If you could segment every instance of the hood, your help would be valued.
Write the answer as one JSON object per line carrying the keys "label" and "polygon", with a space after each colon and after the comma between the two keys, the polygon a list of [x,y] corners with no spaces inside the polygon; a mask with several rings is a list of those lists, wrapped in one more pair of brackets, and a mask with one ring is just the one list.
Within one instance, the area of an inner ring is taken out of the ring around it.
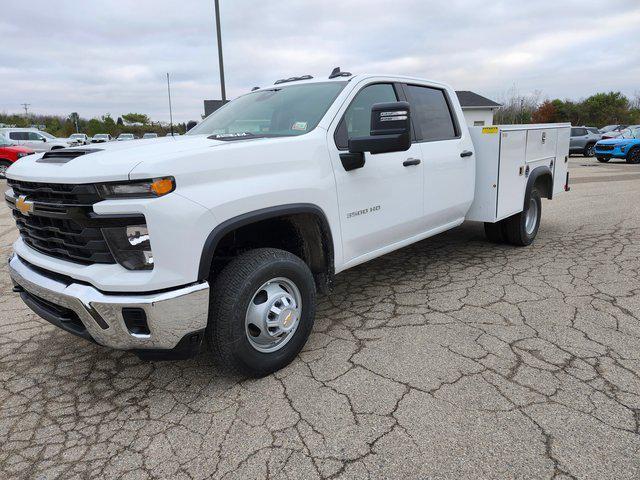
{"label": "hood", "polygon": [[611,139],[606,139],[598,141],[596,145],[622,145],[637,142],[639,141],[635,139],[615,138],[609,138]]}
{"label": "hood", "polygon": [[137,166],[144,162],[146,167],[153,170],[153,164],[160,163],[167,165],[167,161],[179,160],[180,156],[199,151],[206,153],[208,149],[215,148],[233,143],[209,139],[205,135],[199,136],[168,137],[122,142],[113,142],[93,144],[89,146],[72,147],[23,157],[10,168],[7,173],[8,178],[25,181],[63,183],[85,183],[128,180],[130,172]]}
{"label": "hood", "polygon": [[24,147],[16,145],[14,146],[9,146],[1,147],[0,145],[0,150],[11,151],[9,152],[20,153],[34,153],[34,150]]}

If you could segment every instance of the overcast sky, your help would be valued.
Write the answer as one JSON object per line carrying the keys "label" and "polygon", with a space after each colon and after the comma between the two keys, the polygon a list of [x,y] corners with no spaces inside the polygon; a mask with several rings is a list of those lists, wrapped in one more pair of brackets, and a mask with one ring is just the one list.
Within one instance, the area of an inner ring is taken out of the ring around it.
{"label": "overcast sky", "polygon": [[[599,91],[620,90],[629,96],[640,90],[640,0],[432,0],[261,0],[220,0],[225,64],[228,96],[232,98],[257,85],[264,86],[279,78],[304,74],[327,76],[335,65],[354,73],[399,73],[445,81],[459,90],[472,90],[498,100],[515,85],[521,94],[541,90],[544,97],[578,99]],[[67,114],[76,110],[83,117],[134,112],[148,113],[154,120],[168,120],[165,72],[171,72],[174,120],[200,119],[203,98],[220,98],[213,0],[2,0],[0,19],[0,112],[21,112],[21,103],[28,102],[33,113]]]}

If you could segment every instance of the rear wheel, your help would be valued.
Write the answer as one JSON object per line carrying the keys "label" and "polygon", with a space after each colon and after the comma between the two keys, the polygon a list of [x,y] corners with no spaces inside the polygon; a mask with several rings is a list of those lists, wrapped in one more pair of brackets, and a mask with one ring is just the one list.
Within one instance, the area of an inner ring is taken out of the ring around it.
{"label": "rear wheel", "polygon": [[595,144],[590,144],[585,147],[583,154],[584,157],[591,157],[595,156]]}
{"label": "rear wheel", "polygon": [[6,177],[6,171],[12,164],[12,163],[6,160],[0,160],[0,179],[5,179]]}
{"label": "rear wheel", "polygon": [[608,157],[597,157],[597,160],[602,163],[606,163],[609,162],[610,158]]}
{"label": "rear wheel", "polygon": [[541,197],[539,191],[534,187],[531,193],[528,201],[523,211],[505,220],[505,232],[508,242],[517,246],[526,246],[531,244],[536,237],[540,224],[542,209]]}
{"label": "rear wheel", "polygon": [[627,163],[632,164],[636,164],[640,163],[640,148],[636,147],[629,151],[626,158]]}
{"label": "rear wheel", "polygon": [[288,365],[302,349],[312,329],[315,313],[315,285],[313,276],[307,265],[298,257],[286,251],[270,248],[262,248],[249,251],[232,260],[220,273],[211,291],[210,311],[206,337],[218,364],[223,368],[247,375],[259,377],[276,371]]}

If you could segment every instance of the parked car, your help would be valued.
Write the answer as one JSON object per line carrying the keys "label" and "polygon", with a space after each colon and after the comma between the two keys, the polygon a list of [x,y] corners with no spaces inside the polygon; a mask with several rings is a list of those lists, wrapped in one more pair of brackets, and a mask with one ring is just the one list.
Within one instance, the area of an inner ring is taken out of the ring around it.
{"label": "parked car", "polygon": [[[555,199],[568,189],[569,124],[468,127],[455,90],[441,83],[395,75],[353,75],[334,72],[327,78],[297,77],[241,96],[206,118],[178,142],[113,144],[96,151],[71,150],[62,163],[34,163],[28,156],[9,169],[7,199],[20,232],[8,268],[16,290],[29,308],[58,327],[103,346],[134,351],[143,358],[183,358],[197,354],[206,338],[220,368],[261,376],[284,367],[300,352],[313,328],[317,290],[326,291],[335,274],[468,221],[485,222],[485,231],[490,240],[524,247],[534,241],[541,222],[542,198]],[[39,204],[59,199],[82,208],[43,209]],[[260,129],[245,130],[262,118]]]}
{"label": "parked car", "polygon": [[0,178],[5,179],[6,170],[15,162],[22,157],[35,153],[34,150],[20,146],[6,138],[4,135],[0,135]]}
{"label": "parked car", "polygon": [[64,140],[57,138],[46,132],[35,129],[27,128],[2,128],[0,132],[2,134],[19,145],[33,150],[37,152],[41,152],[70,147],[70,143]]}
{"label": "parked car", "polygon": [[126,141],[135,140],[137,137],[130,133],[123,133],[119,135],[116,140],[119,141]]}
{"label": "parked car", "polygon": [[75,133],[77,134],[72,134],[68,139],[69,144],[82,145],[87,145],[91,143],[91,139],[88,135],[81,133]]}
{"label": "parked car", "polygon": [[176,132],[172,133],[171,132],[167,132],[165,136],[169,137],[171,136],[176,137],[180,136],[180,134]]}
{"label": "parked car", "polygon": [[94,143],[104,143],[113,141],[113,137],[109,134],[97,134],[92,137],[91,142]]}
{"label": "parked car", "polygon": [[[602,135],[602,139],[613,138],[619,137],[624,129],[628,127],[627,125],[611,125],[604,127],[602,130],[608,129],[607,130],[603,132],[601,131]],[[609,128],[609,127],[613,127],[614,128]]]}
{"label": "parked car", "polygon": [[593,157],[596,142],[600,140],[602,136],[596,127],[586,127],[572,127],[570,134],[570,153],[579,153],[586,157]]}
{"label": "parked car", "polygon": [[607,162],[612,158],[625,159],[627,163],[634,164],[640,163],[640,125],[633,125],[623,130],[620,137],[602,140],[596,143],[595,154],[598,160],[603,163]]}
{"label": "parked car", "polygon": [[158,138],[158,134],[156,133],[144,133],[142,137],[143,139],[147,139]]}

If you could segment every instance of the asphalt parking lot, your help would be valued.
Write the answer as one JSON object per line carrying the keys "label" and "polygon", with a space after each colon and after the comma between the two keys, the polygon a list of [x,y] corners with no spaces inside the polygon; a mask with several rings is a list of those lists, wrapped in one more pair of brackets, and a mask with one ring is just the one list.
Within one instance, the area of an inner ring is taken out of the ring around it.
{"label": "asphalt parking lot", "polygon": [[17,234],[7,207],[0,206],[1,305],[0,316],[0,478],[296,478],[625,478],[640,479],[640,167],[621,163],[598,164],[597,160],[571,157],[572,192],[544,204],[542,225],[536,243],[527,249],[487,244],[478,225],[468,224],[338,275],[334,292],[321,300],[315,330],[302,355],[287,369],[261,380],[237,378],[218,370],[207,355],[187,362],[143,363],[131,354],[103,349],[54,328],[29,311],[12,291],[5,263]]}

